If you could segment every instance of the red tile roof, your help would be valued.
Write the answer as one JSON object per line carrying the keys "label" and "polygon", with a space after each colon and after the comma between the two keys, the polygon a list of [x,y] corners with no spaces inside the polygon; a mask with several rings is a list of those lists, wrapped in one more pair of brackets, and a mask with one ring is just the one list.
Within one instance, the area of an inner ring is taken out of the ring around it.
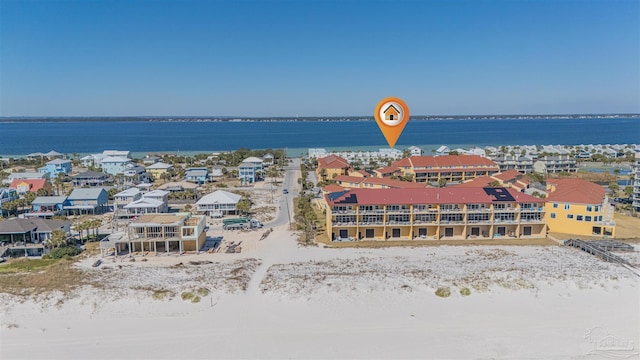
{"label": "red tile roof", "polygon": [[604,187],[588,181],[580,179],[548,179],[547,184],[555,185],[555,190],[547,194],[547,202],[561,202],[587,204],[599,204],[603,202],[606,193]]}
{"label": "red tile roof", "polygon": [[448,155],[444,156],[414,156],[397,161],[393,163],[393,166],[402,167],[412,166],[415,167],[445,167],[449,166],[453,167],[476,166],[489,166],[498,169],[498,165],[493,161],[487,158],[476,155]]}
{"label": "red tile roof", "polygon": [[322,192],[328,193],[342,191],[346,189],[336,184],[330,184],[321,189],[324,191]]}
{"label": "red tile roof", "polygon": [[[449,187],[447,188],[400,189],[355,189],[348,191],[343,194],[338,193],[334,193],[326,195],[327,203],[331,206],[338,204],[379,205],[401,205],[424,204],[449,204],[472,203],[491,203],[496,199],[485,192],[483,188],[469,188]],[[503,192],[507,192],[514,198],[516,202],[541,202],[541,200],[532,196],[521,193],[513,189],[501,188]]]}
{"label": "red tile roof", "polygon": [[390,188],[425,188],[426,183],[417,183],[397,180],[386,178],[369,177],[365,179],[362,183],[365,187],[369,184],[377,185],[381,185]]}
{"label": "red tile roof", "polygon": [[333,180],[339,183],[356,183],[356,184],[360,183],[366,179],[363,177],[354,176],[342,175],[337,175]]}
{"label": "red tile roof", "polygon": [[450,186],[452,187],[488,187],[491,182],[495,181],[494,179],[488,176],[481,176],[464,182],[460,184],[456,184]]}
{"label": "red tile roof", "polygon": [[395,166],[386,166],[388,167],[384,167],[374,170],[377,172],[378,172],[383,175],[387,175],[392,174],[401,170],[399,167]]}
{"label": "red tile roof", "polygon": [[513,181],[517,180],[523,176],[519,171],[515,170],[506,170],[506,171],[492,175],[495,178],[504,181]]}
{"label": "red tile roof", "polygon": [[17,188],[21,183],[25,183],[29,184],[29,192],[36,192],[40,189],[44,187],[45,187],[47,179],[14,179],[11,184],[9,188],[17,189]]}
{"label": "red tile roof", "polygon": [[348,161],[341,157],[336,155],[330,155],[323,158],[318,158],[318,168],[333,169],[341,169],[350,167]]}

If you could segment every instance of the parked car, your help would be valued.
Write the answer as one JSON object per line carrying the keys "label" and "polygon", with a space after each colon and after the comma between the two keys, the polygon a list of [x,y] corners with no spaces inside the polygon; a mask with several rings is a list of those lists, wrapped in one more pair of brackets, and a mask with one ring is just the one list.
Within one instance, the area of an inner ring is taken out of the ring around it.
{"label": "parked car", "polygon": [[288,194],[288,192],[289,194],[288,189],[283,189],[283,194]]}

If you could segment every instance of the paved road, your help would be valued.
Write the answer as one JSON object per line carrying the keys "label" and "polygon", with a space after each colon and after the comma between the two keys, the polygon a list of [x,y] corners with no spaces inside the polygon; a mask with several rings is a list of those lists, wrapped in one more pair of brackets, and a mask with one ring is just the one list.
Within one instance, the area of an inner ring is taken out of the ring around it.
{"label": "paved road", "polygon": [[280,199],[278,202],[277,216],[274,220],[265,224],[265,228],[274,227],[289,223],[290,217],[293,222],[293,215],[294,211],[293,206],[293,199],[298,192],[299,187],[297,180],[300,175],[300,158],[295,158],[285,169],[285,177],[281,188],[275,191],[282,192],[285,188],[288,192],[288,194],[281,194]]}

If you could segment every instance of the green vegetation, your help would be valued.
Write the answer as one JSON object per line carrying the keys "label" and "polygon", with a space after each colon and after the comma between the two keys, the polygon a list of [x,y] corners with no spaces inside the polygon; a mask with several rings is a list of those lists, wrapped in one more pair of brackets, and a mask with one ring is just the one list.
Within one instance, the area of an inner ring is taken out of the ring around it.
{"label": "green vegetation", "polygon": [[463,296],[469,296],[471,293],[469,289],[465,287],[464,287],[460,289],[460,294]]}
{"label": "green vegetation", "polygon": [[296,226],[297,230],[301,230],[302,234],[299,240],[303,245],[310,245],[314,243],[316,230],[316,222],[318,219],[317,215],[313,208],[311,201],[313,197],[312,195],[304,195],[294,199],[294,212],[295,210],[294,218],[296,222]]}
{"label": "green vegetation", "polygon": [[169,290],[155,290],[152,296],[154,300],[161,300],[170,299],[174,297],[175,295],[175,293]]}
{"label": "green vegetation", "polygon": [[201,287],[196,290],[197,295],[202,296],[200,297],[204,297],[208,295],[209,295],[210,292],[209,289],[205,288],[206,287]]}
{"label": "green vegetation", "polygon": [[192,303],[196,303],[200,302],[201,298],[201,297],[197,295],[192,292],[183,292],[181,295],[182,300],[185,301],[191,301]]}
{"label": "green vegetation", "polygon": [[61,259],[67,257],[72,257],[78,255],[82,252],[82,250],[76,247],[72,246],[66,246],[62,247],[55,248],[48,254],[43,256],[43,259]]}
{"label": "green vegetation", "polygon": [[35,270],[41,269],[49,266],[57,262],[59,259],[31,259],[23,258],[10,261],[6,264],[0,265],[0,274],[6,273],[29,272]]}
{"label": "green vegetation", "polygon": [[450,296],[451,294],[451,292],[449,288],[447,287],[441,287],[437,289],[435,293],[437,296],[445,298]]}

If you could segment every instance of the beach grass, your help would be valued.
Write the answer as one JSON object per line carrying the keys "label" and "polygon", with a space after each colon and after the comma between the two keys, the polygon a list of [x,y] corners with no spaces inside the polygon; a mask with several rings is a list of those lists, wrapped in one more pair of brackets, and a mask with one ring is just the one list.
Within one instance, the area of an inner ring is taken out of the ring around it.
{"label": "beach grass", "polygon": [[640,218],[630,216],[619,213],[614,213],[614,219],[616,223],[616,239],[633,239],[640,240]]}
{"label": "beach grass", "polygon": [[45,268],[59,261],[59,259],[37,259],[19,258],[21,259],[11,260],[6,264],[0,265],[0,274],[12,273],[27,272],[38,270]]}
{"label": "beach grass", "polygon": [[14,261],[7,265],[11,271],[3,271],[0,275],[0,286],[2,292],[17,295],[37,295],[57,290],[66,293],[75,288],[87,284],[87,280],[84,272],[74,267],[72,260],[56,260],[52,259],[42,260],[43,259],[32,260],[22,259],[24,260]]}

